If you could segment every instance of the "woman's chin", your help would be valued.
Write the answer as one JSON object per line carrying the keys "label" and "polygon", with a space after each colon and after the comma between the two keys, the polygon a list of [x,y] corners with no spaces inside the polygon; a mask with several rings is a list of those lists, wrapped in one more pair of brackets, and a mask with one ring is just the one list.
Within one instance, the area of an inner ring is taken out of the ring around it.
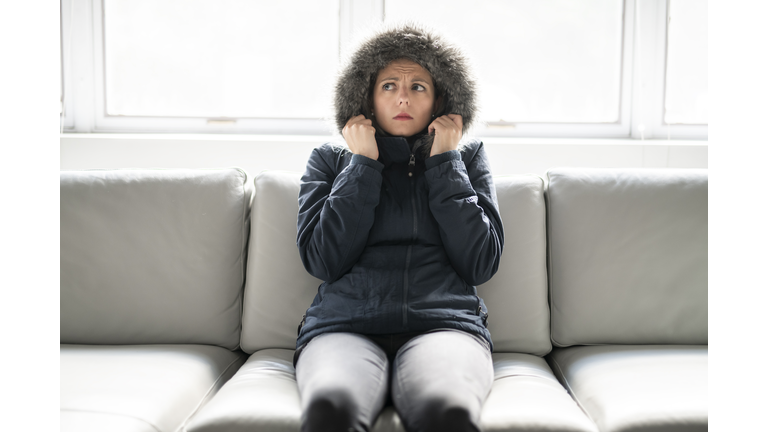
{"label": "woman's chin", "polygon": [[393,136],[400,137],[410,137],[420,132],[423,128],[416,128],[412,126],[404,125],[400,126],[384,128],[386,132]]}

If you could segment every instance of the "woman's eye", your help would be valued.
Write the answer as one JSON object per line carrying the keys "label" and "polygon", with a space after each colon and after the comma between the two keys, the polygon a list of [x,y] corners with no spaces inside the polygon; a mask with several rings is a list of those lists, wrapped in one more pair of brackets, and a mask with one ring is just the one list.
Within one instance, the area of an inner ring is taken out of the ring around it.
{"label": "woman's eye", "polygon": [[394,84],[390,83],[385,83],[387,84],[383,84],[382,89],[386,91],[391,90],[394,88]]}
{"label": "woman's eye", "polygon": [[413,90],[419,91],[423,91],[427,89],[423,86],[418,84],[416,84],[413,86]]}

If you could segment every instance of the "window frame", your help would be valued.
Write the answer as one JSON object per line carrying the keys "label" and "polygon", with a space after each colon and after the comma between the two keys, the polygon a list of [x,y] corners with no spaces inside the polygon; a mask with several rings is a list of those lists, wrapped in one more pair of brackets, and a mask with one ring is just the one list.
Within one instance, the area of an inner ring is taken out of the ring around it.
{"label": "window frame", "polygon": [[[86,133],[223,133],[273,135],[324,135],[335,133],[325,119],[290,119],[112,116],[106,114],[104,31],[104,0],[61,0],[62,71],[63,75],[62,132]],[[480,123],[470,132],[474,135],[488,137],[675,139],[708,140],[708,125],[667,124],[664,120],[668,13],[670,0],[622,0],[623,15],[619,119],[612,123]],[[384,20],[384,0],[339,0],[339,54],[343,54],[360,29],[369,23]]]}
{"label": "window frame", "polygon": [[[670,0],[654,0],[652,1],[638,1],[635,6],[638,35],[637,42],[638,46],[634,68],[637,76],[633,83],[633,116],[631,137],[637,139],[685,139],[708,140],[708,125],[676,124],[669,124],[664,120],[666,92],[666,77],[668,42],[669,6]],[[638,95],[649,95],[647,99]],[[643,88],[648,89],[644,93]]]}

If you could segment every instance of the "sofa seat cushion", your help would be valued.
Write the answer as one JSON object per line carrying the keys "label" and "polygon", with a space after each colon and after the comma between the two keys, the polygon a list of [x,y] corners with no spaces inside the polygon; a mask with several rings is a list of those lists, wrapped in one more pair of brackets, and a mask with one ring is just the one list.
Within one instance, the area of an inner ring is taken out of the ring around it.
{"label": "sofa seat cushion", "polygon": [[554,350],[549,357],[552,367],[577,401],[599,427],[601,432],[611,432],[706,431],[708,426],[707,389],[707,368],[708,346],[678,345],[674,346],[652,345],[636,346],[582,346]]}
{"label": "sofa seat cushion", "polygon": [[179,430],[190,416],[212,396],[234,373],[246,358],[243,354],[230,351],[220,347],[200,345],[144,345],[132,346],[60,345],[60,377],[61,431],[137,431],[169,432]]}
{"label": "sofa seat cushion", "polygon": [[[283,349],[266,349],[254,353],[208,404],[197,413],[187,426],[188,432],[221,431],[235,432],[259,430],[263,432],[296,431],[300,428],[300,400],[292,362],[293,350]],[[481,423],[484,431],[582,431],[597,432],[596,428],[559,382],[543,359],[532,355],[496,353],[493,357],[495,372],[495,382],[481,414]],[[373,427],[373,432],[404,432],[402,424],[392,406],[386,406]]]}
{"label": "sofa seat cushion", "polygon": [[223,387],[217,394],[189,423],[186,430],[190,432],[213,431],[225,430],[231,432],[260,430],[264,432],[283,431],[297,432],[300,427],[300,399],[295,377],[295,370],[292,363],[294,350],[284,349],[266,349],[252,354],[232,378]]}
{"label": "sofa seat cushion", "polygon": [[484,405],[481,417],[481,426],[484,432],[519,431],[556,431],[560,432],[597,431],[596,426],[578,406],[554,375],[544,359],[531,355],[511,353],[493,353],[495,378],[491,391]]}
{"label": "sofa seat cushion", "polygon": [[152,424],[144,420],[122,414],[101,413],[86,411],[61,411],[60,416],[60,431],[98,431],[121,432],[157,432],[158,428]]}

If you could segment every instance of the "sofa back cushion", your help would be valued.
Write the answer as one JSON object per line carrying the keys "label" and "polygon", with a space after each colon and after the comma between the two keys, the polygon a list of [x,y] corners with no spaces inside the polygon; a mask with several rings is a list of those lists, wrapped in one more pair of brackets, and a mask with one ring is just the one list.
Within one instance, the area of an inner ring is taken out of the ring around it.
{"label": "sofa back cushion", "polygon": [[[241,348],[248,353],[267,348],[295,349],[299,321],[312,301],[322,281],[309,275],[303,267],[296,244],[296,224],[298,213],[298,198],[301,173],[266,171],[256,176],[244,304],[243,328]],[[498,273],[488,282],[478,288],[479,295],[484,298],[489,311],[489,327],[497,352],[511,351],[544,355],[550,351],[549,328],[549,312],[547,302],[544,183],[540,177],[532,176],[494,177],[505,234],[505,245]]]}
{"label": "sofa back cushion", "polygon": [[548,170],[549,262],[550,299],[552,311],[552,341],[557,346],[600,344],[706,344],[708,340],[707,319],[707,257],[708,253],[707,220],[708,191],[706,170],[638,169],[561,169]]}
{"label": "sofa back cushion", "polygon": [[544,193],[545,186],[542,178],[534,175],[494,176],[494,181],[505,234],[505,242],[498,271],[491,280],[478,287],[478,295],[484,299],[489,312],[488,328],[491,334],[496,352],[508,352],[525,353],[543,356],[551,351],[550,330],[550,316],[547,287],[546,248],[546,211]]}
{"label": "sofa back cushion", "polygon": [[62,343],[85,344],[149,344],[172,343],[209,344],[234,349],[238,346],[241,326],[241,300],[246,258],[251,190],[241,169],[208,170],[117,170],[60,172],[60,337]]}

